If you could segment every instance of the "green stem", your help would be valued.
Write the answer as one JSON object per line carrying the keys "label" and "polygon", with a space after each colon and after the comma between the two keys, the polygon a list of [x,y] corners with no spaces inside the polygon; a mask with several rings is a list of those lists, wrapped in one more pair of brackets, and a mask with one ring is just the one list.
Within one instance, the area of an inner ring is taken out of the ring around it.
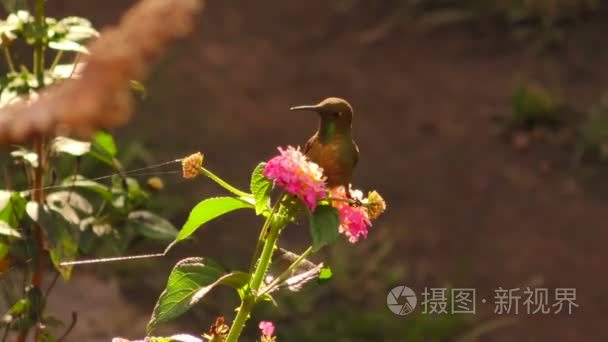
{"label": "green stem", "polygon": [[238,341],[238,339],[243,329],[251,311],[255,303],[255,297],[247,297],[242,301],[235,318],[230,329],[229,335],[226,339],[226,342],[234,342]]}
{"label": "green stem", "polygon": [[253,273],[256,262],[258,260],[259,254],[263,244],[265,235],[266,235],[267,231],[272,219],[280,204],[284,198],[284,193],[280,193],[282,194],[277,198],[279,198],[273,206],[260,232],[256,245],[252,259],[250,264],[249,273]]}
{"label": "green stem", "polygon": [[8,65],[10,71],[14,73],[16,72],[10,51],[8,47],[9,46],[3,46],[3,48],[4,56]]}
{"label": "green stem", "polygon": [[264,243],[264,247],[260,256],[259,262],[251,280],[250,287],[254,293],[258,291],[260,287],[265,275],[272,257],[280,231],[284,224],[279,224],[275,223],[270,226],[270,230],[268,235]]}
{"label": "green stem", "polygon": [[81,54],[79,51],[76,55],[72,64],[73,64],[73,67],[68,78],[69,79],[71,79],[73,76],[78,66],[79,61]]}
{"label": "green stem", "polygon": [[[270,230],[266,238],[262,252],[254,272],[251,280],[249,284],[250,292],[243,300],[231,328],[228,336],[225,342],[236,342],[240,335],[248,318],[258,296],[257,293],[261,285],[272,258],[272,255],[276,247],[277,240],[282,229],[288,221],[282,220],[273,220],[278,215],[275,213],[268,217]],[[279,208],[278,213],[282,212]]]}
{"label": "green stem", "polygon": [[313,247],[311,246],[303,253],[283,272],[278,276],[268,285],[261,291],[259,295],[262,295],[271,291],[273,287],[280,283],[286,279],[290,276],[292,271],[302,263],[313,251]]}
{"label": "green stem", "polygon": [[[61,51],[58,51],[49,69],[52,72],[54,72],[56,67],[59,63],[63,55],[63,51],[59,50]],[[76,67],[76,65],[74,65],[74,70]]]}
{"label": "green stem", "polygon": [[240,190],[234,187],[210,171],[203,167],[201,167],[200,170],[201,173],[211,179],[224,188],[230,192],[240,197],[252,197],[252,195],[243,191]]}
{"label": "green stem", "polygon": [[[33,69],[38,81],[38,89],[44,88],[44,42],[42,36],[44,30],[45,14],[45,0],[36,0],[35,13],[35,21],[39,36],[34,47],[33,64]],[[33,196],[35,201],[42,205],[44,198],[43,192],[46,160],[44,153],[44,137],[37,137],[34,144],[39,160],[39,164],[35,171],[35,175],[34,186],[35,190]],[[39,289],[42,287],[46,254],[44,250],[44,235],[43,228],[40,224],[36,224],[34,237],[38,252],[38,258],[35,269],[32,276],[32,286]],[[35,331],[34,340],[38,341],[40,332],[40,325],[35,322]],[[25,340],[28,332],[27,330],[18,335],[18,340]]]}
{"label": "green stem", "polygon": [[44,43],[42,37],[43,32],[44,34],[44,24],[45,0],[36,0],[35,14],[35,18],[36,26],[38,31],[38,35],[40,36],[36,42],[34,49],[34,66],[33,71],[37,78],[38,82],[38,88],[44,87]]}

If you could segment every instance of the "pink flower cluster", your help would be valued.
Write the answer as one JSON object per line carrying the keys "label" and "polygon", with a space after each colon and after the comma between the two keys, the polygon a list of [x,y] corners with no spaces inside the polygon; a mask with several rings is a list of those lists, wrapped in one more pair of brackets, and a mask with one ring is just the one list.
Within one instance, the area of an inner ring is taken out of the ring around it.
{"label": "pink flower cluster", "polygon": [[[350,243],[357,243],[360,237],[367,238],[368,232],[368,228],[372,225],[366,208],[361,206],[353,206],[346,202],[338,201],[333,201],[332,205],[338,210],[340,222],[339,232],[348,237]],[[347,199],[346,193],[344,187],[338,187],[332,190],[332,195],[334,198]],[[359,200],[361,200],[362,195],[360,191],[355,191],[351,190],[351,196]]]}
{"label": "pink flower cluster", "polygon": [[270,321],[261,321],[258,326],[261,331],[262,335],[266,338],[270,338],[273,337],[275,331],[275,327],[273,323]]}
{"label": "pink flower cluster", "polygon": [[302,200],[307,207],[312,211],[316,210],[317,201],[326,197],[327,190],[323,174],[323,170],[315,163],[311,161],[297,148],[297,149],[289,145],[286,149],[278,148],[280,155],[274,157],[267,162],[264,171],[264,176],[273,181],[287,192]]}

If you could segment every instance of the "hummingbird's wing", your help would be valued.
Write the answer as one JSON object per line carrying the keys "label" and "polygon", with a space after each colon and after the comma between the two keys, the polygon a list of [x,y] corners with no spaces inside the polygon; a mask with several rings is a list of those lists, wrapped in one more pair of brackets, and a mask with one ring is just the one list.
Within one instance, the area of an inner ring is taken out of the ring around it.
{"label": "hummingbird's wing", "polygon": [[308,140],[304,148],[303,154],[304,152],[305,156],[310,150],[314,142],[317,138],[317,134],[315,134]]}

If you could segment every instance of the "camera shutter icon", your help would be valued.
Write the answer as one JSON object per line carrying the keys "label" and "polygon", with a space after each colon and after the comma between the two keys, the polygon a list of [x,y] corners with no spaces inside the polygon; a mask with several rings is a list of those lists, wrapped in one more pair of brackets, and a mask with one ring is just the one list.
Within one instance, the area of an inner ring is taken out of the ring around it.
{"label": "camera shutter icon", "polygon": [[387,296],[387,305],[390,310],[394,313],[398,315],[406,315],[412,312],[415,308],[417,304],[417,298],[413,290],[408,287],[404,286],[397,286],[390,291]]}

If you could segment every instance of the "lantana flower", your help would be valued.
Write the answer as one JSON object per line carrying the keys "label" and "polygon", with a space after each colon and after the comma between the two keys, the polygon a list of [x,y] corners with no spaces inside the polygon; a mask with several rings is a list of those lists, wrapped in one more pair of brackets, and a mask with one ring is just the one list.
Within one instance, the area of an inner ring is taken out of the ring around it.
{"label": "lantana flower", "polygon": [[368,210],[368,215],[371,220],[375,220],[385,212],[386,208],[386,202],[378,192],[374,190],[369,192],[367,198],[367,202],[366,206]]}
{"label": "lantana flower", "polygon": [[286,149],[278,148],[280,154],[268,161],[263,172],[265,176],[288,193],[293,195],[303,201],[306,206],[312,211],[316,210],[317,201],[326,197],[327,190],[322,168],[317,164],[311,161],[299,150],[289,145]]}
{"label": "lantana flower", "polygon": [[261,321],[258,326],[261,331],[262,335],[261,340],[263,342],[272,342],[276,341],[276,337],[274,336],[275,328],[274,324],[270,321]]}
{"label": "lantana flower", "polygon": [[[367,208],[360,206],[356,206],[346,201],[332,201],[332,205],[338,210],[340,223],[339,226],[339,232],[345,235],[351,243],[357,243],[360,237],[367,238],[368,232],[368,228],[372,226],[369,216]],[[345,189],[343,186],[332,189],[332,197],[337,199],[348,200]],[[352,198],[362,202],[362,195],[361,191],[351,189],[350,192]]]}

